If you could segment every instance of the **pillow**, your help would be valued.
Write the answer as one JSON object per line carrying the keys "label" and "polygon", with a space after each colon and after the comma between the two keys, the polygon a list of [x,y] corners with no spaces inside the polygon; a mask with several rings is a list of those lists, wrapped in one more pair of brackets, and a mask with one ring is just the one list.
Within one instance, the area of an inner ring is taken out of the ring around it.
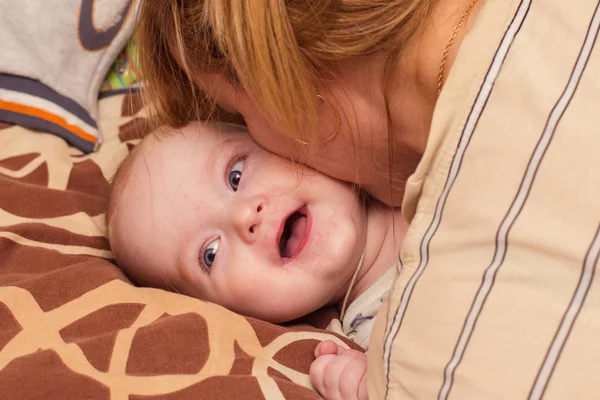
{"label": "pillow", "polygon": [[[106,139],[101,151],[86,155],[54,135],[31,131],[19,126],[0,126],[0,399],[80,399],[84,398],[117,399],[320,399],[309,383],[308,373],[315,347],[320,340],[332,339],[349,346],[357,346],[329,332],[305,326],[283,327],[238,315],[219,306],[174,293],[133,286],[113,262],[104,222],[108,183],[118,165],[143,133],[147,132],[144,109],[136,95],[120,94],[103,98],[99,104],[100,116],[98,124]],[[327,318],[318,325],[327,325]]]}
{"label": "pillow", "polygon": [[98,91],[112,63],[131,35],[134,25],[138,1],[128,0],[74,0],[27,2],[20,0],[7,0],[2,3],[0,21],[0,121],[52,133],[61,137],[83,152],[95,151],[102,142],[102,136],[97,122],[98,112]]}

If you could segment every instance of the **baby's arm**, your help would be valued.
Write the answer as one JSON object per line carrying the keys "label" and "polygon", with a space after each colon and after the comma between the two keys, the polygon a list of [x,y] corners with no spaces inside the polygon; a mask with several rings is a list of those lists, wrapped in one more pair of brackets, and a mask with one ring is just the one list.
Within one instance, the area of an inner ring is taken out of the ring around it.
{"label": "baby's arm", "polygon": [[311,364],[310,371],[310,378],[313,385],[326,400],[368,400],[366,380],[367,362],[367,355],[359,351],[355,350],[346,349],[338,345],[332,341],[323,341],[315,348],[315,356],[316,360]]}

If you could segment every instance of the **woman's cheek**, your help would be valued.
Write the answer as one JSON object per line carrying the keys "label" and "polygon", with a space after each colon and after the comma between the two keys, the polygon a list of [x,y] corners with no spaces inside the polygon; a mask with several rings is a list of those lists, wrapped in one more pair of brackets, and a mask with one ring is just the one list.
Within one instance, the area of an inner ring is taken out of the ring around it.
{"label": "woman's cheek", "polygon": [[271,127],[267,121],[261,120],[257,120],[253,118],[245,118],[247,127],[252,137],[260,146],[273,153],[286,158],[297,158],[298,156],[293,139],[284,136]]}

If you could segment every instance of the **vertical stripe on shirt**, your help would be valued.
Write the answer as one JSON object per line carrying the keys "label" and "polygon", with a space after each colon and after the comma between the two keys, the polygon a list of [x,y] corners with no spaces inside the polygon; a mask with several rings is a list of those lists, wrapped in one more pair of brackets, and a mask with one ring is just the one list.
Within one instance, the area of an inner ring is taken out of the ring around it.
{"label": "vertical stripe on shirt", "polygon": [[526,171],[516,196],[500,226],[496,238],[496,247],[494,257],[491,264],[486,269],[483,280],[464,323],[463,328],[456,345],[451,359],[447,365],[444,374],[444,381],[438,396],[439,400],[446,400],[453,386],[454,373],[460,364],[485,303],[493,287],[496,276],[504,261],[508,246],[508,236],[513,225],[522,211],[535,180],[536,175],[554,136],[555,131],[571,101],[576,91],[587,64],[598,34],[599,20],[599,12],[597,7],[580,52],[565,89],[557,101],[549,116],[544,130],[528,164]]}
{"label": "vertical stripe on shirt", "polygon": [[383,355],[384,371],[386,378],[386,399],[389,392],[389,383],[390,361],[392,354],[392,345],[398,333],[416,284],[426,268],[429,260],[429,246],[440,224],[445,204],[452,187],[458,175],[464,156],[476,127],[490,96],[495,82],[513,43],[530,9],[532,0],[522,0],[513,19],[507,29],[494,56],[466,122],[460,138],[457,150],[451,164],[449,173],[441,195],[436,206],[434,217],[421,243],[421,259],[417,269],[409,281],[401,297],[401,301],[394,317],[392,325],[385,339]]}
{"label": "vertical stripe on shirt", "polygon": [[[570,335],[571,331],[582,308],[585,301],[594,277],[598,260],[600,253],[600,226],[587,253],[583,266],[580,278],[572,299],[563,317],[560,325],[556,333],[533,385],[529,397],[530,400],[538,399],[542,398],[556,366],[561,353]],[[596,8],[580,57],[580,59],[585,58],[585,64],[588,60],[597,39],[600,26],[600,2]]]}

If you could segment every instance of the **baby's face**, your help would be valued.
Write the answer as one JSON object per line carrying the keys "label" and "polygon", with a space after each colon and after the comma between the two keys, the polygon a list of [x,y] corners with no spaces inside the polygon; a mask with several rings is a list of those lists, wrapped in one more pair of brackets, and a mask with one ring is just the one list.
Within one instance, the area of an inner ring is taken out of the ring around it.
{"label": "baby's face", "polygon": [[365,244],[367,214],[350,186],[272,154],[259,147],[246,132],[227,126],[218,127],[195,123],[167,136],[146,138],[141,145],[111,224],[113,243],[133,279],[143,284],[166,288],[219,304],[239,313],[274,322],[288,321],[309,313],[339,298],[356,267]]}

